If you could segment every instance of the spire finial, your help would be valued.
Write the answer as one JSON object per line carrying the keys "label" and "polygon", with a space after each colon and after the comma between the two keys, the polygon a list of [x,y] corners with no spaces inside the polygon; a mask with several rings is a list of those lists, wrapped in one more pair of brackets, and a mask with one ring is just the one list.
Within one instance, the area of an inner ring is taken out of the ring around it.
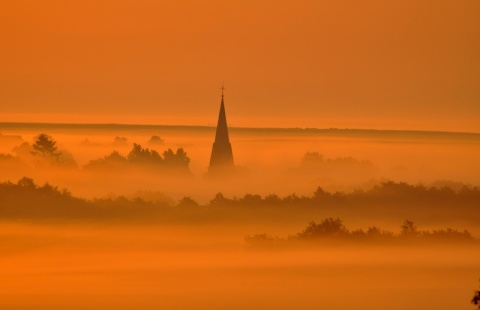
{"label": "spire finial", "polygon": [[222,99],[224,95],[224,89],[225,91],[224,84],[223,82],[222,84],[222,88],[221,86],[222,94]]}

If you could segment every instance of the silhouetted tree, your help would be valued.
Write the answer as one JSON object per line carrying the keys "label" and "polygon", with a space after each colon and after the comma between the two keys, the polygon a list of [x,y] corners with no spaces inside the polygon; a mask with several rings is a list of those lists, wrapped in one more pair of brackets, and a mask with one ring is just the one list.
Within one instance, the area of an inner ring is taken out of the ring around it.
{"label": "silhouetted tree", "polygon": [[273,205],[279,204],[281,203],[281,199],[278,195],[274,194],[269,194],[264,198],[264,202],[268,204]]}
{"label": "silhouetted tree", "polygon": [[319,224],[317,224],[313,221],[309,223],[305,230],[297,235],[299,238],[303,238],[308,239],[322,237],[338,237],[347,234],[348,232],[342,221],[338,218],[326,218]]}
{"label": "silhouetted tree", "polygon": [[372,227],[369,227],[366,233],[366,236],[371,239],[374,240],[388,240],[393,238],[394,237],[394,233],[386,230],[382,230],[379,228],[375,226],[370,226]]}
{"label": "silhouetted tree", "polygon": [[366,233],[361,229],[358,229],[351,231],[350,236],[354,238],[364,238],[366,237]]}
{"label": "silhouetted tree", "polygon": [[306,174],[310,175],[314,174],[315,175],[348,175],[350,178],[354,176],[358,177],[367,175],[372,176],[376,171],[374,164],[368,161],[357,160],[353,158],[349,157],[329,159],[326,158],[317,152],[307,152],[302,158],[299,166],[290,170],[294,173],[300,173],[300,175]]}
{"label": "silhouetted tree", "polygon": [[147,148],[142,148],[141,145],[134,143],[133,148],[130,152],[127,157],[128,161],[133,163],[156,164],[161,164],[163,160],[162,159],[162,158],[158,152],[154,150],[150,150]]}
{"label": "silhouetted tree", "polygon": [[32,189],[32,190],[37,188],[37,185],[35,184],[33,179],[26,177],[22,177],[17,183],[18,186],[25,189]]}
{"label": "silhouetted tree", "polygon": [[429,238],[433,240],[453,241],[460,242],[468,242],[475,241],[475,238],[471,235],[469,231],[465,230],[462,232],[451,228],[447,228],[445,231],[444,229],[438,230],[433,230],[433,232],[425,231],[423,231],[421,236],[424,238]]}
{"label": "silhouetted tree", "polygon": [[318,187],[314,193],[313,195],[313,199],[316,200],[321,201],[326,199],[330,197],[331,195],[331,194],[327,192],[320,187]]}
{"label": "silhouetted tree", "polygon": [[150,139],[147,143],[150,145],[163,145],[165,141],[160,137],[156,135],[155,135],[150,138]]}
{"label": "silhouetted tree", "polygon": [[210,206],[225,206],[229,201],[229,200],[225,198],[223,194],[220,192],[215,195],[215,197],[209,202]]}
{"label": "silhouetted tree", "polygon": [[373,236],[377,236],[381,234],[381,230],[377,227],[376,226],[372,226],[368,228],[367,233],[369,235]]}
{"label": "silhouetted tree", "polygon": [[91,161],[84,167],[88,169],[93,168],[99,168],[103,169],[110,168],[118,168],[137,167],[142,165],[149,168],[156,167],[164,169],[166,168],[171,169],[174,171],[182,170],[182,172],[188,172],[190,159],[182,148],[179,148],[175,153],[173,150],[169,149],[164,152],[162,157],[156,150],[145,148],[138,144],[134,143],[132,149],[126,158],[116,151],[112,152],[109,156]]}
{"label": "silhouetted tree", "polygon": [[317,152],[308,152],[303,156],[302,160],[302,164],[306,164],[322,162],[324,161],[324,156],[320,154]]}
{"label": "silhouetted tree", "polygon": [[128,162],[127,158],[123,156],[117,151],[113,151],[110,155],[104,157],[96,160],[92,160],[86,165],[85,166],[86,169],[99,169],[97,168],[104,169],[120,169],[125,167]]}
{"label": "silhouetted tree", "polygon": [[39,154],[45,156],[58,157],[61,153],[57,151],[56,141],[51,137],[48,135],[42,133],[38,135],[35,139],[33,146],[34,152],[32,152],[34,155]]}
{"label": "silhouetted tree", "polygon": [[478,306],[478,309],[480,309],[480,290],[476,290],[478,291],[475,291],[474,296],[471,301],[474,305]]}
{"label": "silhouetted tree", "polygon": [[15,150],[19,156],[27,150],[28,153],[38,157],[36,163],[42,165],[52,165],[56,167],[69,168],[76,168],[77,164],[72,154],[65,150],[60,152],[57,147],[57,142],[50,136],[43,133],[36,136],[33,146],[26,144],[21,146]]}
{"label": "silhouetted tree", "polygon": [[113,151],[111,154],[105,157],[105,160],[121,162],[125,162],[127,159],[123,156],[117,151]]}
{"label": "silhouetted tree", "polygon": [[180,200],[177,206],[180,208],[196,208],[200,206],[197,202],[190,197],[187,196]]}
{"label": "silhouetted tree", "polygon": [[409,220],[405,220],[405,221],[401,226],[401,236],[408,237],[416,237],[419,233],[416,226],[415,226],[413,222]]}
{"label": "silhouetted tree", "polygon": [[246,206],[261,206],[262,202],[262,197],[259,195],[246,194],[240,201]]}
{"label": "silhouetted tree", "polygon": [[256,234],[252,236],[247,236],[246,235],[245,240],[250,246],[257,247],[261,247],[272,246],[277,244],[279,245],[283,242],[285,242],[285,239],[279,238],[276,236],[272,236],[264,233],[262,234]]}
{"label": "silhouetted tree", "polygon": [[190,158],[187,155],[183,148],[178,148],[175,154],[170,148],[163,152],[164,162],[167,167],[178,168],[188,168],[190,162]]}
{"label": "silhouetted tree", "polygon": [[125,137],[116,136],[114,139],[113,145],[116,146],[126,146],[128,142],[128,139]]}

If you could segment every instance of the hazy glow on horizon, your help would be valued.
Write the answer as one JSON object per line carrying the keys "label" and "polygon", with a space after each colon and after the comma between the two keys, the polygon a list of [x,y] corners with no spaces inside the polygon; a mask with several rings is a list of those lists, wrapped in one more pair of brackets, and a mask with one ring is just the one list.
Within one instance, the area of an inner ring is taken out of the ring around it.
{"label": "hazy glow on horizon", "polygon": [[330,127],[444,130],[480,132],[480,58],[480,1],[410,1],[303,1],[299,2],[279,1],[273,3],[246,1],[186,1],[176,2],[154,1],[75,1],[66,3],[54,1],[17,1],[4,4],[0,14],[2,45],[0,49],[0,121],[98,122],[214,125],[218,111],[221,81],[226,83],[227,113],[230,125],[256,127]]}

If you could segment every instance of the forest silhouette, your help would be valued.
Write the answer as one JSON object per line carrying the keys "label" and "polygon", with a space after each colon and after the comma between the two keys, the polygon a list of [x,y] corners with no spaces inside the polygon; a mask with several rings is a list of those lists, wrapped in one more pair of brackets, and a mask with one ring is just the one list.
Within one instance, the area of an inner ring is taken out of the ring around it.
{"label": "forest silhouette", "polygon": [[126,157],[121,155],[118,151],[114,151],[109,155],[99,159],[90,161],[84,168],[88,170],[93,170],[97,169],[113,171],[130,167],[142,167],[152,169],[158,168],[166,170],[173,170],[182,173],[189,173],[189,167],[190,159],[182,148],[178,148],[175,153],[172,149],[167,149],[161,154],[154,149],[144,148],[141,145],[134,143],[132,149]]}
{"label": "forest silhouette", "polygon": [[37,185],[32,178],[25,177],[14,183],[9,181],[0,183],[0,215],[4,218],[92,218],[147,218],[151,220],[178,220],[194,218],[198,221],[216,221],[227,220],[243,221],[282,218],[308,218],[313,219],[325,213],[335,213],[339,216],[361,213],[365,216],[384,216],[388,214],[396,219],[412,216],[416,218],[434,220],[439,216],[468,221],[479,216],[480,188],[464,186],[457,191],[447,187],[439,188],[386,181],[369,190],[358,190],[350,193],[338,192],[330,193],[319,187],[311,196],[300,196],[293,194],[282,197],[272,194],[263,197],[255,194],[247,194],[242,197],[227,198],[221,193],[216,194],[209,202],[202,204],[187,196],[175,203],[164,200],[146,200],[139,197],[127,198],[123,196],[104,198],[86,199],[74,196],[67,190],[49,184]]}
{"label": "forest silhouette", "polygon": [[[116,173],[123,172],[127,169],[140,169],[144,171],[160,171],[174,173],[178,175],[191,175],[189,168],[190,159],[183,148],[179,148],[175,151],[169,148],[161,153],[154,149],[144,148],[139,144],[133,143],[131,151],[125,156],[118,151],[114,150],[110,154],[98,159],[91,160],[81,168],[87,171],[99,171],[103,173],[108,172]],[[57,141],[52,136],[42,133],[35,137],[32,145],[26,142],[15,147],[13,151],[17,156],[9,154],[0,154],[0,163],[26,168],[29,162],[33,162],[33,166],[37,168],[58,168],[77,169],[78,166],[72,154],[66,150],[60,150],[57,145]],[[113,146],[124,146],[128,145],[127,138],[117,136],[114,140]],[[152,136],[148,143],[150,145],[157,146],[163,144],[163,140],[158,136]],[[82,143],[89,145],[92,143],[85,139]]]}
{"label": "forest silhouette", "polygon": [[[347,219],[359,214],[373,220],[388,219],[392,222],[407,218],[426,223],[444,222],[446,218],[469,224],[480,215],[480,192],[478,188],[459,183],[439,183],[435,186],[414,185],[403,182],[381,181],[368,189],[358,189],[351,191],[327,191],[320,186],[310,195],[298,195],[294,193],[281,196],[274,193],[264,195],[248,192],[238,197],[228,197],[220,192],[203,203],[197,202],[195,196],[178,197],[176,203],[166,195],[158,199],[145,198],[154,196],[145,187],[143,194],[125,196],[117,195],[87,199],[71,195],[68,190],[61,190],[49,184],[37,185],[32,178],[25,177],[16,183],[8,182],[1,183],[0,212],[5,218],[92,218],[121,218],[148,219],[154,221],[184,221],[203,222],[227,220],[240,222],[259,221],[283,221],[290,220],[300,223],[331,216]],[[25,158],[30,158],[33,165],[48,173],[57,167],[71,171],[83,171],[94,179],[84,178],[94,186],[99,178],[113,183],[122,176],[128,189],[134,174],[139,182],[146,176],[153,178],[148,182],[155,182],[161,175],[169,176],[191,177],[190,164],[191,159],[183,148],[167,149],[161,152],[154,148],[145,148],[134,142],[129,152],[123,154],[115,150],[103,157],[91,160],[80,169],[69,152],[57,146],[56,140],[52,136],[42,133],[35,136],[32,145],[26,142],[16,148],[17,156],[1,153],[0,162],[10,169],[14,168],[28,176],[32,171]],[[375,169],[370,161],[359,161],[347,156],[330,160],[317,152],[307,152],[298,166],[290,171],[302,175],[336,172],[350,177],[354,174],[367,174]],[[129,147],[127,138],[117,135],[113,143],[122,143],[124,149]],[[151,145],[162,145],[162,139],[154,134],[147,143]],[[182,195],[195,195],[195,191],[190,193],[183,190]],[[182,182],[175,185],[182,191]]]}

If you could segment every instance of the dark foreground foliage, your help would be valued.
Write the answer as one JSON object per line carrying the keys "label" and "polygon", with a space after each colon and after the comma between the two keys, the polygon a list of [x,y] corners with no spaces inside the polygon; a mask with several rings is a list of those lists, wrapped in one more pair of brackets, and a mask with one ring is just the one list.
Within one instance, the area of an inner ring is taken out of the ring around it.
{"label": "dark foreground foliage", "polygon": [[479,242],[467,230],[459,231],[451,228],[429,231],[424,231],[418,230],[412,221],[407,220],[400,226],[401,230],[399,235],[387,230],[382,230],[378,227],[372,226],[365,231],[361,229],[351,230],[347,229],[340,218],[329,218],[323,219],[320,223],[310,222],[304,230],[296,234],[283,238],[266,234],[259,234],[245,237],[247,243],[252,246],[264,246],[297,244],[300,242],[306,242],[309,244],[323,244],[326,242],[366,242],[387,244],[424,243],[449,242],[459,244],[474,244]]}

